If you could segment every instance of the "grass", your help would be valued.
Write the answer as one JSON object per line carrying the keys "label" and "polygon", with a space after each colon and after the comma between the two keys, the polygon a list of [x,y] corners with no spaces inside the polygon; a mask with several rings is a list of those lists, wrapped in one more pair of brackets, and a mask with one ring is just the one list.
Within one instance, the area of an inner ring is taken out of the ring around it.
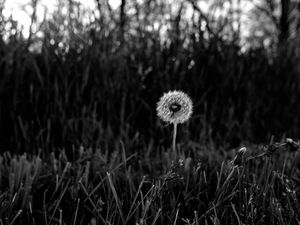
{"label": "grass", "polygon": [[270,49],[251,49],[241,53],[241,47],[229,41],[218,39],[194,39],[192,35],[198,35],[198,29],[187,28],[191,34],[184,37],[185,45],[179,42],[176,46],[172,35],[168,36],[170,42],[163,42],[155,32],[151,33],[142,30],[135,36],[130,36],[124,45],[119,46],[118,35],[108,29],[109,36],[104,36],[100,30],[95,37],[86,32],[82,33],[83,40],[77,37],[80,33],[70,37],[70,42],[64,47],[60,47],[59,43],[64,43],[53,27],[40,28],[45,34],[44,38],[36,38],[36,42],[41,44],[41,52],[34,52],[27,50],[28,41],[20,38],[21,34],[17,29],[8,42],[1,42],[0,49],[0,123],[2,128],[0,132],[1,151],[28,152],[38,152],[39,147],[46,154],[58,148],[65,148],[67,155],[72,155],[73,149],[81,145],[88,147],[114,148],[116,140],[122,139],[131,150],[131,145],[138,145],[137,138],[146,143],[152,142],[157,147],[163,145],[167,147],[169,143],[167,139],[169,132],[158,123],[155,110],[158,99],[166,91],[177,89],[187,92],[195,104],[195,113],[183,136],[193,141],[206,143],[211,140],[220,145],[236,148],[243,141],[255,143],[267,142],[272,134],[280,136],[285,135],[296,138],[299,133],[298,104],[297,100],[300,92],[298,64],[299,58],[296,48],[291,44],[286,46],[286,51],[275,51],[270,55]]}
{"label": "grass", "polygon": [[[85,26],[78,21],[73,33],[62,14],[55,13],[56,19],[45,21],[39,29],[45,34],[42,38],[32,35],[31,40],[25,40],[13,21],[1,19],[0,34],[8,34],[6,41],[0,41],[0,225],[23,224],[92,224],[139,225],[174,224],[229,224],[299,224],[299,143],[285,138],[290,137],[297,139],[300,130],[298,97],[300,93],[299,76],[299,56],[295,43],[277,48],[263,48],[242,50],[237,43],[217,35],[213,37],[201,29],[201,21],[178,21],[177,27],[169,20],[170,30],[163,38],[159,32],[148,32],[146,24],[152,20],[154,10],[148,10],[143,21],[133,22],[127,20],[122,34],[117,21],[104,14],[99,27],[93,23]],[[163,92],[175,89],[186,91],[194,102],[194,113],[190,121],[178,129],[177,149],[179,161],[172,161],[171,128],[160,123],[155,113],[156,103]],[[248,148],[244,154],[235,150],[244,145]],[[271,134],[278,134],[266,146],[260,145],[269,141]],[[35,44],[40,45],[40,52],[31,50]],[[61,31],[69,30],[67,42]],[[148,6],[164,10],[153,3]],[[77,16],[67,18],[76,20]]]}
{"label": "grass", "polygon": [[279,143],[271,143],[267,146],[249,147],[242,157],[241,164],[236,164],[237,160],[231,161],[236,155],[224,152],[222,157],[217,150],[202,146],[199,152],[199,146],[193,146],[187,155],[185,146],[180,146],[181,156],[178,162],[169,161],[173,150],[168,149],[149,157],[145,153],[141,154],[126,155],[126,148],[123,147],[109,154],[96,150],[81,148],[79,158],[73,162],[69,160],[63,150],[57,156],[53,153],[51,157],[42,159],[38,156],[2,154],[0,158],[1,164],[1,197],[0,224],[143,224],[298,224],[300,214],[298,197],[299,174],[298,170],[299,144],[295,142],[293,147],[291,142],[283,141]]}

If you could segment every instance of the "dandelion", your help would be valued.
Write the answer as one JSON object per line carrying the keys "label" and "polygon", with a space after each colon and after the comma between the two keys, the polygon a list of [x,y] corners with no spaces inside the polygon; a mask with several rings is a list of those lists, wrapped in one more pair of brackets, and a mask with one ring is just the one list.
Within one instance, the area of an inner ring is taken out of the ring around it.
{"label": "dandelion", "polygon": [[181,91],[168,91],[170,92],[166,93],[162,96],[157,104],[157,115],[164,121],[170,123],[177,124],[186,122],[191,116],[193,107],[192,102],[189,96],[183,92]]}
{"label": "dandelion", "polygon": [[189,96],[185,93],[181,91],[168,91],[170,92],[166,93],[162,96],[157,104],[157,115],[164,121],[168,123],[173,124],[174,128],[173,137],[173,151],[175,152],[176,139],[177,131],[177,125],[186,122],[191,116],[193,108],[193,105],[191,100]]}

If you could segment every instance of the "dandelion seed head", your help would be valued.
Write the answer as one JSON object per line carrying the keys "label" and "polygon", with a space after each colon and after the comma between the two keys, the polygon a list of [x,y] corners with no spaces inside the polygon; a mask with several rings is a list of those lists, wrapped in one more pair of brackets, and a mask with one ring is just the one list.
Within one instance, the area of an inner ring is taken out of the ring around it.
{"label": "dandelion seed head", "polygon": [[189,96],[185,93],[181,91],[168,91],[170,92],[166,93],[162,96],[157,104],[157,115],[165,122],[177,124],[186,122],[191,116],[193,108],[193,105],[191,100]]}

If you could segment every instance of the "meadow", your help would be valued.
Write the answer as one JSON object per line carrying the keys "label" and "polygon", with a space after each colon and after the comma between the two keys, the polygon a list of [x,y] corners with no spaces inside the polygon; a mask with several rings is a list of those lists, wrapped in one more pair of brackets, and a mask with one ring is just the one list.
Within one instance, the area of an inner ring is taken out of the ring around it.
{"label": "meadow", "polygon": [[[197,26],[191,24],[180,35],[176,23],[162,39],[159,32],[150,32],[141,25],[126,33],[122,28],[100,21],[102,29],[96,30],[97,24],[86,27],[76,24],[84,33],[69,33],[67,41],[50,20],[47,26],[39,28],[46,34],[42,38],[35,36],[25,39],[12,21],[4,21],[12,26],[8,30],[2,31],[0,42],[0,225],[25,224],[84,224],[143,225],[166,224],[220,224],[224,225],[263,224],[300,224],[299,191],[299,137],[300,127],[298,98],[300,94],[299,77],[299,57],[296,44],[291,41],[282,46],[242,49],[238,43],[218,35],[206,37]],[[156,105],[160,97],[170,90],[182,90],[190,96],[194,104],[193,114],[187,122],[178,127],[176,161],[172,155],[172,126],[160,121],[156,113]],[[244,153],[237,150],[246,146]]]}

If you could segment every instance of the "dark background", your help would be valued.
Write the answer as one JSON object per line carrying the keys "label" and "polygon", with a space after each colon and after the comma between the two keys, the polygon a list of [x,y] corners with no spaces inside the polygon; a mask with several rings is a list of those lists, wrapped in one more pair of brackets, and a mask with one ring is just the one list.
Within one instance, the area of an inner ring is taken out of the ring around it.
{"label": "dark background", "polygon": [[[25,152],[33,153],[41,149],[45,152],[63,148],[70,152],[79,145],[108,149],[112,147],[121,140],[134,151],[143,143],[152,143],[156,146],[170,146],[170,127],[166,127],[156,116],[156,102],[164,92],[177,89],[182,90],[190,95],[194,103],[194,114],[189,122],[179,127],[179,142],[190,140],[201,143],[209,142],[231,148],[246,142],[259,143],[268,141],[271,135],[298,138],[300,129],[299,117],[300,71],[299,57],[300,37],[300,6],[297,1],[287,0],[266,0],[254,3],[250,11],[243,10],[241,1],[208,1],[209,10],[203,10],[198,0],[180,0],[172,2],[153,0],[142,1],[130,0],[121,0],[119,8],[113,9],[108,1],[95,1],[97,7],[91,12],[87,12],[81,4],[73,0],[61,1],[59,6],[51,16],[38,21],[36,11],[39,1],[34,0],[28,5],[32,8],[30,32],[26,38],[17,21],[0,13],[0,151]],[[248,25],[244,27],[241,21],[247,15]],[[217,13],[217,9],[225,13],[222,17]],[[88,22],[84,21],[88,16],[93,16]],[[67,9],[67,13],[63,13],[62,7]],[[2,3],[1,12],[6,8]]]}

